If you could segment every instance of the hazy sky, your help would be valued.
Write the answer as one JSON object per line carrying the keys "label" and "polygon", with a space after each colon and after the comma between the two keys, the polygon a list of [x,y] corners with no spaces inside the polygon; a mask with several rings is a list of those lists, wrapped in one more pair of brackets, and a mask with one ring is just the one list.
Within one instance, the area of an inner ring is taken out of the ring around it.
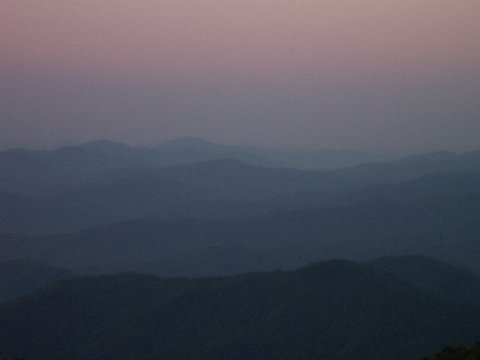
{"label": "hazy sky", "polygon": [[399,150],[422,151],[443,148],[457,150],[480,149],[480,0],[270,0],[78,0],[0,0],[0,145],[39,144],[83,141],[99,138],[109,138],[135,144],[154,143],[181,136],[197,136],[220,142],[334,148],[356,148],[385,147]]}

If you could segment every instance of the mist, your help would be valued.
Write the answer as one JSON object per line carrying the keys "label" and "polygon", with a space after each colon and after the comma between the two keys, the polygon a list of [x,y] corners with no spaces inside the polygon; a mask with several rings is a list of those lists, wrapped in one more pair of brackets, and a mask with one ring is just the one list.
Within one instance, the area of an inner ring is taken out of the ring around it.
{"label": "mist", "polygon": [[0,62],[1,86],[0,143],[2,147],[66,144],[106,138],[130,144],[155,144],[178,137],[193,136],[220,143],[288,147],[348,149],[376,149],[407,153],[441,150],[467,151],[477,149],[480,136],[479,106],[480,90],[480,46],[475,38],[480,30],[474,14],[480,12],[476,1],[442,2],[418,2],[370,1],[362,5],[353,1],[332,2],[298,1],[229,3],[211,0],[204,2],[143,2],[139,6],[122,1],[113,9],[107,0],[94,3],[23,2],[7,1],[2,3],[3,31],[2,53],[6,54]]}

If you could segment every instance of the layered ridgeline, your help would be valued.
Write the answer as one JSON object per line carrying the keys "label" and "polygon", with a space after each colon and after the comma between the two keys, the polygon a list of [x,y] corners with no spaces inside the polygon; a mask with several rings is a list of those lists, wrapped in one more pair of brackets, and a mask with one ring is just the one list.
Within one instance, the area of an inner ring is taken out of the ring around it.
{"label": "layered ridgeline", "polygon": [[279,210],[321,209],[384,200],[401,203],[431,202],[440,197],[465,198],[478,194],[480,189],[480,172],[473,171],[430,173],[415,179],[391,183],[365,184],[355,178],[333,172],[311,172],[292,169],[272,169],[252,166],[233,160],[220,160],[213,162],[146,170],[140,173],[121,176],[113,181],[46,197],[34,197],[0,191],[0,233],[13,233],[29,235],[43,235],[80,230],[85,228],[139,218],[159,218],[166,219],[186,217],[197,217],[205,219],[220,219],[259,215]]}
{"label": "layered ridgeline", "polygon": [[37,237],[8,234],[0,235],[0,261],[20,259],[31,259],[52,265],[96,272],[133,270],[164,275],[218,275],[283,268],[291,268],[317,260],[335,258],[365,259],[379,256],[414,253],[432,256],[479,270],[480,238],[480,195],[476,193],[458,195],[431,197],[403,203],[384,199],[365,200],[355,204],[307,210],[282,210],[254,216],[248,215],[224,219],[185,218],[171,219],[138,219],[96,227],[76,232]]}
{"label": "layered ridgeline", "polygon": [[163,279],[145,275],[126,274],[87,278],[59,282],[21,299],[0,306],[0,347],[7,356],[18,355],[28,359],[155,359],[243,359],[247,358],[288,359],[292,358],[337,360],[381,358],[387,360],[417,359],[419,355],[432,353],[448,344],[471,343],[480,337],[480,306],[450,303],[428,294],[388,273],[370,266],[341,261],[331,261],[288,272],[258,273],[226,278],[182,279]]}
{"label": "layered ridgeline", "polygon": [[92,142],[77,146],[70,146],[48,151],[40,151],[21,149],[13,149],[0,152],[0,189],[7,192],[29,195],[50,195],[108,182],[120,176],[133,174],[147,169],[227,159],[235,159],[249,165],[272,167],[285,167],[316,170],[351,166],[361,163],[385,159],[382,155],[350,151],[316,150],[301,150],[267,149],[251,147],[214,144],[200,139],[184,138],[165,143],[158,146],[144,147],[133,147],[105,140]]}
{"label": "layered ridgeline", "polygon": [[47,197],[35,197],[4,192],[0,194],[0,231],[28,234],[44,234],[76,230],[99,224],[106,224],[134,218],[151,217],[159,217],[166,218],[186,216],[207,217],[233,217],[244,214],[254,214],[274,208],[281,201],[275,198],[281,195],[308,191],[324,193],[346,188],[352,185],[346,180],[333,174],[320,172],[313,172],[291,169],[272,169],[248,165],[235,160],[217,160],[210,162],[162,168],[137,170],[128,175],[118,175],[116,180]]}
{"label": "layered ridgeline", "polygon": [[[365,264],[388,273],[400,280],[408,283],[424,293],[447,302],[461,303],[480,304],[480,276],[468,269],[427,257],[416,255],[375,258],[364,263]],[[40,288],[61,280],[82,276],[82,274],[73,272],[62,268],[49,266],[41,263],[27,260],[19,260],[0,263],[0,302],[11,300],[31,293]]]}
{"label": "layered ridgeline", "polygon": [[[212,146],[221,149],[210,150],[212,161],[193,163],[194,158],[187,164],[164,167],[159,154],[184,151],[187,145],[164,145],[161,151],[154,148],[131,148],[120,144],[99,142],[51,151],[37,152],[16,150],[0,152],[0,233],[13,233],[27,235],[45,235],[79,230],[139,218],[163,218],[200,217],[204,219],[233,218],[263,214],[276,210],[290,210],[313,209],[352,205],[373,200],[386,200],[398,202],[414,202],[440,196],[465,196],[480,191],[480,157],[478,153],[455,154],[445,153],[428,154],[390,162],[361,165],[351,168],[328,171],[310,171],[260,166],[251,162],[233,151],[221,151],[222,146],[192,144],[194,150],[186,152],[194,154]],[[222,158],[231,155],[231,160]]]}
{"label": "layered ridgeline", "polygon": [[126,145],[109,141],[97,141],[77,146],[64,147],[49,151],[18,149],[0,151],[0,190],[11,193],[36,196],[50,195],[108,183],[121,177],[135,175],[151,169],[184,165],[227,159],[233,159],[255,167],[284,168],[293,168],[307,170],[330,170],[344,177],[367,183],[387,183],[411,179],[431,172],[480,170],[480,152],[473,152],[458,154],[446,152],[429,153],[386,162],[387,156],[382,155],[348,151],[319,150],[315,151],[299,150],[265,149],[250,147],[219,145],[196,139],[179,139],[159,146],[145,147],[130,147]]}
{"label": "layered ridgeline", "polygon": [[[132,148],[121,144],[101,142],[43,152],[9,151],[0,153],[0,261],[28,259],[56,266],[91,272],[134,270],[164,275],[217,275],[295,267],[319,260],[333,258],[363,259],[388,255],[415,253],[433,256],[480,270],[480,157],[478,153],[439,153],[420,155],[399,160],[328,171],[311,171],[260,166],[259,154],[253,159],[245,155],[246,148],[233,148],[188,139],[150,148]],[[173,157],[181,154],[187,157],[162,162],[166,155]],[[225,156],[234,157],[238,160],[220,160]]]}

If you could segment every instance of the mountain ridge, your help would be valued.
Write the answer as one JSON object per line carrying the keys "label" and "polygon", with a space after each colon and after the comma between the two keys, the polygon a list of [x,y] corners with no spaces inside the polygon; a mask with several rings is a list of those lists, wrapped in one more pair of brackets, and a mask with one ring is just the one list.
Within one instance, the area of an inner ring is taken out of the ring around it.
{"label": "mountain ridge", "polygon": [[[6,354],[15,353],[34,360],[47,357],[52,360],[82,358],[111,360],[120,356],[125,359],[150,359],[157,357],[168,359],[242,359],[246,358],[289,359],[299,354],[305,359],[343,360],[376,356],[386,360],[400,360],[431,352],[446,343],[469,342],[480,334],[480,307],[458,306],[437,301],[422,295],[413,287],[369,266],[342,261],[328,261],[289,272],[255,273],[235,277],[202,279],[164,279],[143,275],[127,274],[93,277],[56,283],[29,296],[7,304],[0,305],[0,346]],[[424,334],[425,326],[431,330]],[[128,324],[128,329],[121,325]]]}

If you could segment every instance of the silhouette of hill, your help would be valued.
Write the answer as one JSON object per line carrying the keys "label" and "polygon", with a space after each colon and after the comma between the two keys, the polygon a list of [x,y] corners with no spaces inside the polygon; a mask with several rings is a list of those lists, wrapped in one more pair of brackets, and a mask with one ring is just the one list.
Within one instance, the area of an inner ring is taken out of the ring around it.
{"label": "silhouette of hill", "polygon": [[74,276],[71,272],[65,269],[50,266],[36,262],[27,260],[18,260],[0,263],[0,302],[10,300],[32,292],[46,285],[59,280],[68,278]]}
{"label": "silhouette of hill", "polygon": [[431,294],[439,298],[454,302],[460,302],[480,304],[480,277],[470,270],[433,259],[425,256],[411,255],[398,256],[379,258],[368,262],[368,264],[388,272],[395,276],[416,286],[423,291]]}
{"label": "silhouette of hill", "polygon": [[288,272],[260,273],[227,278],[191,279],[162,279],[151,276],[127,274],[80,279],[55,284],[19,300],[0,306],[0,346],[6,354],[19,354],[28,359],[127,359],[243,359],[247,358],[288,359],[292,358],[338,360],[381,358],[387,360],[413,359],[420,354],[432,352],[448,343],[469,342],[480,336],[480,308],[476,306],[461,306],[436,300],[420,293],[413,287],[383,272],[370,267],[347,262],[331,261]]}

